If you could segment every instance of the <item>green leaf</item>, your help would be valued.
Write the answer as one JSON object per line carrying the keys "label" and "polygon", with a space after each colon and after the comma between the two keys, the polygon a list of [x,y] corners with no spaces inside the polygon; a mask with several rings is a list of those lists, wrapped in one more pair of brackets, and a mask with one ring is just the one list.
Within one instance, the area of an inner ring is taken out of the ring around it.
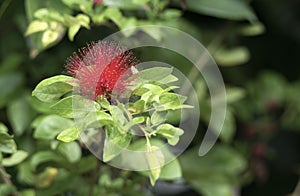
{"label": "green leaf", "polygon": [[88,114],[89,113],[94,112],[100,109],[100,105],[92,100],[86,99],[84,97],[77,95],[73,95],[62,99],[58,102],[55,104],[51,106],[52,112],[60,116],[67,118],[82,118]]}
{"label": "green leaf", "polygon": [[138,124],[143,123],[145,120],[146,119],[142,116],[138,116],[140,117],[136,117],[132,119],[133,123]]}
{"label": "green leaf", "polygon": [[9,153],[15,153],[17,149],[15,141],[13,140],[13,136],[11,136],[7,133],[1,132],[0,135],[0,152]]}
{"label": "green leaf", "polygon": [[21,64],[22,63],[24,62],[26,58],[23,54],[17,53],[14,53],[10,54],[6,54],[6,57],[1,61],[0,72],[1,77],[3,73],[3,75],[9,74],[14,72],[18,69]]}
{"label": "green leaf", "polygon": [[56,102],[44,102],[40,100],[36,97],[35,96],[31,96],[29,99],[30,104],[32,108],[36,111],[40,113],[44,113],[47,114],[51,113],[51,111],[50,106],[54,104]]}
{"label": "green leaf", "polygon": [[230,196],[234,194],[235,192],[234,186],[240,181],[240,173],[246,169],[247,163],[245,158],[240,155],[237,151],[232,148],[225,145],[215,145],[205,156],[201,157],[198,156],[198,147],[185,152],[184,154],[179,157],[183,172],[183,176],[191,185],[196,191],[204,195],[211,196],[219,195]]}
{"label": "green leaf", "polygon": [[106,98],[102,97],[98,100],[97,101],[101,106],[102,108],[106,109],[110,109],[110,103]]}
{"label": "green leaf", "polygon": [[73,78],[69,76],[61,75],[57,75],[59,76],[55,76],[45,79],[38,84],[32,93],[32,95],[36,97],[40,100],[44,102],[49,102],[58,100],[60,97],[69,92],[73,90],[73,86],[72,84]]}
{"label": "green leaf", "polygon": [[155,146],[151,146],[151,148],[149,152],[147,152],[147,157],[146,155],[148,165],[150,170],[149,178],[150,178],[151,185],[154,186],[156,182],[159,177],[161,172],[161,168],[163,167],[164,163],[164,156],[162,152],[159,147]]}
{"label": "green leaf", "polygon": [[171,74],[173,70],[172,68],[162,67],[154,67],[140,71],[139,76],[142,79],[148,81],[157,81],[161,80],[165,78]]}
{"label": "green leaf", "polygon": [[182,11],[181,10],[173,9],[166,9],[165,11],[164,9],[164,13],[163,11],[161,17],[165,20],[170,20],[179,18],[182,14]]}
{"label": "green leaf", "polygon": [[64,32],[64,28],[62,28],[62,25],[58,23],[52,25],[57,27],[55,29],[51,29],[44,31],[42,35],[41,42],[43,47],[46,48],[54,44],[54,43],[59,41],[63,35],[62,35]]}
{"label": "green leaf", "polygon": [[244,47],[240,46],[242,47],[237,47],[230,49],[226,48],[221,48],[216,51],[214,55],[214,57],[217,63],[224,66],[233,66],[242,64],[248,62],[250,58],[250,54],[249,50],[245,47]]}
{"label": "green leaf", "polygon": [[60,162],[60,163],[65,161],[62,157],[58,156],[55,152],[51,151],[39,151],[32,156],[30,160],[30,168],[32,171],[36,171],[37,167],[42,164],[48,162],[52,161],[57,163]]}
{"label": "green leaf", "polygon": [[83,173],[85,173],[92,170],[96,168],[97,164],[97,163],[99,160],[92,155],[88,156],[85,156],[80,159],[76,166],[76,172],[80,174]]}
{"label": "green leaf", "polygon": [[172,75],[169,75],[164,78],[159,80],[158,82],[162,84],[166,84],[171,83],[179,80],[178,79],[176,76],[175,76],[171,74]]}
{"label": "green leaf", "polygon": [[186,97],[178,94],[172,93],[167,93],[169,92],[165,93],[164,93],[159,96],[159,101],[162,106],[164,110],[172,109],[173,110],[182,108],[182,105],[186,99]]}
{"label": "green leaf", "polygon": [[77,24],[70,26],[68,30],[68,37],[70,41],[73,41],[75,36],[79,30],[81,26],[80,24]]}
{"label": "green leaf", "polygon": [[145,101],[141,99],[137,101],[133,104],[133,107],[137,110],[142,110],[140,111],[144,110],[145,105]]}
{"label": "green leaf", "polygon": [[124,134],[122,131],[118,130],[118,128],[114,126],[107,126],[106,131],[106,136],[104,144],[103,155],[103,161],[106,162],[110,161],[121,153],[122,149],[127,148],[131,141],[132,135],[125,132]]}
{"label": "green leaf", "polygon": [[227,87],[226,90],[226,97],[227,103],[233,103],[240,100],[244,97],[246,92],[245,91],[244,89],[237,87]]}
{"label": "green leaf", "polygon": [[172,180],[177,179],[182,177],[182,172],[180,164],[178,160],[179,159],[175,159],[169,163],[165,165],[161,168],[161,172],[159,178],[159,179],[168,180]]}
{"label": "green leaf", "polygon": [[27,28],[26,33],[25,31],[25,36],[27,36],[34,33],[44,31],[48,29],[48,23],[44,21],[39,20],[35,20],[31,22]]}
{"label": "green leaf", "polygon": [[20,150],[17,151],[8,158],[4,158],[2,162],[3,166],[8,167],[16,165],[20,163],[26,159],[28,155],[28,153],[24,151]]}
{"label": "green leaf", "polygon": [[89,23],[90,25],[90,18],[86,15],[82,14],[78,14],[76,17],[78,23],[82,26],[88,29],[90,28]]}
{"label": "green leaf", "polygon": [[134,1],[130,0],[103,0],[103,4],[106,6],[111,7],[117,7],[123,9],[127,9],[131,10],[140,8],[140,6],[150,0],[132,0]]}
{"label": "green leaf", "polygon": [[172,126],[174,125],[167,124],[163,124],[159,126],[158,126],[155,132],[161,135],[167,139],[169,144],[171,145],[175,145],[177,144],[179,140],[179,136],[183,135],[184,131],[182,129]]}
{"label": "green leaf", "polygon": [[35,18],[45,21],[51,22],[54,21],[60,23],[64,23],[64,17],[57,11],[53,9],[49,8],[42,8],[38,10],[34,13]]}
{"label": "green leaf", "polygon": [[1,107],[11,100],[13,96],[16,92],[23,82],[23,75],[22,75],[19,73],[12,73],[10,74],[0,75],[0,87],[1,91],[0,96],[0,107]]}
{"label": "green leaf", "polygon": [[54,139],[57,135],[59,133],[68,128],[73,126],[74,124],[74,122],[68,119],[55,115],[49,115],[45,117],[44,116],[40,122],[35,125],[34,138],[39,139],[45,139],[49,140]]}
{"label": "green leaf", "polygon": [[264,33],[265,31],[265,27],[262,23],[257,21],[257,22],[252,23],[244,26],[240,27],[238,30],[239,33],[245,36],[256,36]]}
{"label": "green leaf", "polygon": [[167,112],[165,111],[154,111],[152,115],[151,116],[151,123],[154,125],[158,125],[166,121]]}
{"label": "green leaf", "polygon": [[75,140],[79,137],[80,133],[80,132],[77,126],[73,126],[73,127],[68,128],[62,131],[57,137],[57,139],[62,141],[65,142],[71,142]]}
{"label": "green leaf", "polygon": [[152,94],[156,95],[160,95],[163,91],[163,90],[159,85],[151,84],[145,83],[147,84],[144,84],[140,87],[143,88],[148,89]]}
{"label": "green leaf", "polygon": [[21,196],[36,196],[36,194],[35,190],[31,189],[25,189],[27,190],[23,190],[19,193],[20,195]]}
{"label": "green leaf", "polygon": [[93,1],[87,0],[62,0],[62,2],[71,8],[75,9],[76,10],[80,10],[85,13],[91,13],[92,11]]}
{"label": "green leaf", "polygon": [[16,187],[14,185],[1,183],[0,190],[0,195],[3,196],[16,195],[17,191]]}
{"label": "green leaf", "polygon": [[11,102],[10,103],[8,106],[7,111],[8,118],[12,126],[14,133],[18,136],[22,135],[26,128],[28,128],[33,116],[33,111],[30,106],[28,102],[28,97],[27,95],[23,95],[18,99]]}
{"label": "green leaf", "polygon": [[112,115],[116,122],[117,121],[120,125],[124,125],[128,123],[128,121],[126,117],[124,116],[124,112],[120,107],[122,106],[118,105],[120,106],[116,106],[112,105],[110,111]]}
{"label": "green leaf", "polygon": [[[29,23],[36,19],[34,16],[35,12],[41,9],[42,8],[47,8],[55,11],[63,15],[66,14],[71,14],[72,10],[70,9],[61,2],[61,0],[49,0],[45,1],[35,0],[25,0],[26,15]],[[60,34],[57,40],[46,47],[45,48],[42,42],[43,32],[38,32],[29,36],[28,39],[30,50],[30,55],[32,58],[36,57],[39,53],[48,47],[57,43],[64,37],[65,30],[64,30],[61,25],[59,29]],[[54,21],[48,22],[50,30],[51,29],[57,29],[58,31],[58,28],[50,24],[52,22],[57,23]],[[41,16],[41,20],[45,19],[45,18]]]}
{"label": "green leaf", "polygon": [[103,111],[95,111],[97,112],[90,113],[85,117],[84,122],[86,127],[91,128],[95,128],[102,127],[106,125],[110,125],[115,123],[111,115]]}
{"label": "green leaf", "polygon": [[244,1],[236,0],[221,0],[223,1],[215,0],[188,0],[186,1],[187,9],[188,9],[196,12],[201,14],[205,14],[211,16],[218,17],[226,19],[235,20],[245,20],[245,19],[253,22],[253,21],[257,20],[256,16],[252,10]]}
{"label": "green leaf", "polygon": [[8,130],[6,126],[2,123],[0,121],[0,133],[4,133],[4,134],[8,132]]}
{"label": "green leaf", "polygon": [[81,157],[81,149],[78,143],[76,142],[71,142],[67,143],[60,143],[57,149],[69,162],[74,163],[79,161]]}
{"label": "green leaf", "polygon": [[222,129],[220,133],[220,138],[223,142],[230,143],[233,138],[236,130],[235,119],[230,109],[227,109],[224,123]]}
{"label": "green leaf", "polygon": [[82,25],[84,27],[88,29],[91,27],[89,25],[90,21],[89,17],[83,14],[79,14],[75,17],[69,15],[65,15],[64,17],[65,19],[65,23],[68,28],[68,34],[69,40],[73,41],[75,36],[79,30]]}

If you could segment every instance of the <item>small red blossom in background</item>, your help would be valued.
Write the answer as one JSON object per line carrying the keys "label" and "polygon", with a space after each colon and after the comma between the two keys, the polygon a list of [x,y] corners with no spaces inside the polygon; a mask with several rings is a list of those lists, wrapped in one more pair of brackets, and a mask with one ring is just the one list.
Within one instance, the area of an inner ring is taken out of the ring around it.
{"label": "small red blossom in background", "polygon": [[102,0],[93,0],[93,3],[96,5],[100,4],[104,1]]}
{"label": "small red blossom in background", "polygon": [[132,51],[129,51],[125,48],[115,43],[111,42],[100,41],[96,43],[93,42],[86,47],[79,49],[78,54],[74,52],[72,57],[68,58],[66,68],[69,74],[75,77],[78,81],[78,89],[81,95],[85,96],[91,99],[95,99],[101,95],[109,98],[113,90],[115,90],[120,93],[125,90],[126,86],[130,82],[125,80],[132,75],[130,68],[138,63],[138,62]]}

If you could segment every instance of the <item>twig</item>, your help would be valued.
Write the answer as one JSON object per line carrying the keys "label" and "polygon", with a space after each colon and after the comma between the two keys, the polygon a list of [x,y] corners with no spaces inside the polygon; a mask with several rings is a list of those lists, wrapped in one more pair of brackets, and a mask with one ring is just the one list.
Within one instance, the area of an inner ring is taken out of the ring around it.
{"label": "twig", "polygon": [[1,177],[4,183],[10,185],[13,183],[11,182],[9,174],[8,175],[4,167],[2,167],[4,166],[0,164],[0,171]]}
{"label": "twig", "polygon": [[97,179],[97,175],[100,167],[100,163],[98,160],[97,162],[96,169],[95,167],[90,183],[90,185],[89,194],[87,195],[91,196],[93,195],[95,184]]}
{"label": "twig", "polygon": [[[3,179],[4,184],[11,185],[13,185],[11,179],[10,181],[10,176],[6,171],[3,165],[0,164],[0,174],[2,181]],[[17,193],[14,192],[14,193],[9,194],[12,196],[17,196]]]}
{"label": "twig", "polygon": [[0,8],[0,20],[7,9],[9,5],[11,2],[11,0],[6,0],[6,2],[5,0]]}

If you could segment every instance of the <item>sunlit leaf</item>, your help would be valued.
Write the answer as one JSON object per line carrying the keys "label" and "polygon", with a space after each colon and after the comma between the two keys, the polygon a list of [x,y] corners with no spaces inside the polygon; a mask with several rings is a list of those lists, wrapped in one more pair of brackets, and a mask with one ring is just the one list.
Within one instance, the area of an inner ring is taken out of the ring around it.
{"label": "sunlit leaf", "polygon": [[100,105],[97,103],[91,100],[85,99],[84,97],[77,95],[73,95],[62,99],[53,105],[51,106],[52,112],[60,116],[67,118],[81,118],[87,115],[88,113],[98,111],[96,110],[100,109]]}
{"label": "sunlit leaf", "polygon": [[48,26],[48,23],[44,21],[39,20],[35,20],[31,22],[28,27],[25,33],[26,37],[27,36],[34,33],[43,31],[47,30]]}
{"label": "sunlit leaf", "polygon": [[77,126],[73,126],[73,127],[68,128],[62,131],[57,137],[57,139],[62,141],[65,142],[71,142],[75,140],[79,137],[80,133],[80,132]]}
{"label": "sunlit leaf", "polygon": [[32,93],[32,95],[36,97],[42,101],[47,102],[55,101],[63,95],[71,91],[73,88],[72,82],[73,78],[69,76],[61,75],[57,75],[59,76],[55,76],[45,79],[38,84]]}

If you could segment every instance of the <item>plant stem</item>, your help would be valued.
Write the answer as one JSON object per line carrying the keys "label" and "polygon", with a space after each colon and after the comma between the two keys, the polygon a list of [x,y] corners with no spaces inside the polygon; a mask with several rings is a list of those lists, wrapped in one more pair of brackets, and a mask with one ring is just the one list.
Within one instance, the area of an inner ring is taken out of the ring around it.
{"label": "plant stem", "polygon": [[95,169],[94,169],[90,184],[89,194],[87,195],[92,196],[93,194],[95,185],[97,178],[96,178],[100,167],[100,163],[101,162],[97,161],[97,164]]}
{"label": "plant stem", "polygon": [[[3,165],[1,163],[0,166],[0,174],[2,181],[3,179],[4,184],[11,185],[13,185],[11,179],[10,181],[10,176],[6,171]],[[9,195],[13,196],[17,196],[17,194],[18,193],[14,192]]]}
{"label": "plant stem", "polygon": [[1,177],[4,183],[10,185],[13,183],[11,182],[9,174],[8,174],[3,166],[3,165],[0,164],[0,171]]}
{"label": "plant stem", "polygon": [[0,20],[7,9],[9,5],[11,2],[11,0],[7,0],[3,2],[1,7],[0,8]]}

